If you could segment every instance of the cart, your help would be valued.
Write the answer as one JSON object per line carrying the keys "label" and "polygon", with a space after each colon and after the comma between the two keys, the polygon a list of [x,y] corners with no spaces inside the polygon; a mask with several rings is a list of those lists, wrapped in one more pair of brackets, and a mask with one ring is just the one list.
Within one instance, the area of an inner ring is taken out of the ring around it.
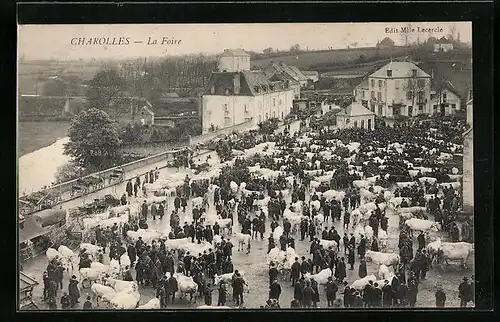
{"label": "cart", "polygon": [[19,272],[19,310],[29,310],[38,309],[38,306],[33,302],[32,294],[34,287],[40,284],[35,280],[29,276],[22,272]]}

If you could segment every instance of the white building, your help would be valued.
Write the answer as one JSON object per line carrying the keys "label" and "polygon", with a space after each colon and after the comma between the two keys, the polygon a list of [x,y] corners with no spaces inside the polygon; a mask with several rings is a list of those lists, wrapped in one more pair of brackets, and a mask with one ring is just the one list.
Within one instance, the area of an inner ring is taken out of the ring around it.
{"label": "white building", "polygon": [[328,113],[333,111],[333,112],[337,110],[341,109],[341,107],[333,103],[330,103],[326,101],[322,101],[321,103],[321,107],[322,115],[324,115]]}
{"label": "white building", "polygon": [[447,52],[453,50],[453,44],[444,36],[438,40],[433,44],[434,48],[434,52]]}
{"label": "white building", "polygon": [[420,114],[430,114],[430,100],[431,76],[411,62],[391,62],[368,76],[369,103],[367,107],[378,116],[391,118],[399,115],[408,116],[414,116]]}
{"label": "white building", "polygon": [[218,70],[221,72],[236,72],[241,71],[250,70],[250,55],[244,51],[240,49],[225,49],[221,56],[219,58]]}
{"label": "white building", "polygon": [[354,102],[344,110],[336,114],[336,124],[337,128],[341,129],[348,128],[360,128],[373,130],[375,127],[375,113],[367,109],[358,102]]}
{"label": "white building", "polygon": [[[280,74],[280,75],[288,77],[291,82],[293,80],[292,85],[298,88],[294,88],[295,98],[300,98],[300,88],[307,88],[309,83],[309,79],[295,66],[288,65],[282,62],[272,62],[264,69],[264,73],[269,77],[275,74]],[[295,83],[299,84],[297,87]]]}
{"label": "white building", "polygon": [[302,74],[307,77],[310,82],[311,83],[315,83],[319,81],[319,72],[315,71],[302,71]]}
{"label": "white building", "polygon": [[432,89],[430,99],[431,97],[431,102],[432,108],[430,112],[431,115],[448,115],[453,114],[461,110],[461,99],[459,93],[448,80],[438,89]]}
{"label": "white building", "polygon": [[368,107],[369,93],[369,83],[368,79],[364,79],[359,85],[354,88],[353,93],[354,101],[362,104],[363,106]]}
{"label": "white building", "polygon": [[471,98],[466,104],[466,115],[467,125],[468,123],[471,127],[473,123],[472,118],[473,114],[472,110],[473,112],[472,106],[473,108],[473,99]]}
{"label": "white building", "polygon": [[[253,125],[272,118],[284,119],[290,112],[293,105],[294,93],[287,78],[277,73],[268,78],[262,71],[250,71],[249,63],[246,69],[233,72],[219,72],[213,73],[202,95],[201,103],[202,115],[202,124],[203,134],[214,129],[221,129],[238,125],[249,121]],[[227,56],[222,56],[225,65],[235,65],[228,62]],[[235,56],[234,59],[240,58]]]}

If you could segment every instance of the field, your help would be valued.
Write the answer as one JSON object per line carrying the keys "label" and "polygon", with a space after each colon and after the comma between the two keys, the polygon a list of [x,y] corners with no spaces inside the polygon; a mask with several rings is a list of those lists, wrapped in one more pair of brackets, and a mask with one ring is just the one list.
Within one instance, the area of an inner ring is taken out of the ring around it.
{"label": "field", "polygon": [[[311,52],[303,53],[295,55],[290,55],[261,59],[252,61],[252,65],[258,67],[266,66],[272,61],[281,61],[287,64],[293,65],[302,70],[307,70],[313,67],[313,65],[319,65],[319,66],[331,64],[354,63],[359,59],[360,55],[364,55],[366,60],[370,60],[377,56],[377,49],[373,47],[369,48],[364,48],[335,50],[331,51]],[[378,54],[382,59],[391,56],[395,57],[405,55],[408,51],[408,47],[395,47],[393,48],[383,48],[379,49]]]}
{"label": "field", "polygon": [[52,122],[18,122],[18,156],[20,157],[26,154],[47,146],[51,145],[59,138],[67,136],[67,131],[69,127],[69,122],[63,122],[56,121]]}

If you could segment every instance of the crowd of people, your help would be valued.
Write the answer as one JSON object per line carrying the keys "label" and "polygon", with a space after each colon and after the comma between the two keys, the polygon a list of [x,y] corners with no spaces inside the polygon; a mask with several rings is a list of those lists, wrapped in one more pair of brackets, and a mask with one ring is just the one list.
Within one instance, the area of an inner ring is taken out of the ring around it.
{"label": "crowd of people", "polygon": [[[236,305],[243,305],[244,288],[247,283],[232,262],[232,243],[230,237],[223,237],[215,243],[214,236],[226,235],[222,226],[205,223],[206,214],[213,209],[220,219],[231,219],[231,226],[238,224],[242,234],[251,235],[254,240],[263,240],[266,231],[271,233],[268,239],[268,252],[277,247],[284,252],[296,246],[295,236],[300,236],[300,242],[310,240],[309,256],[296,256],[291,267],[287,279],[293,289],[293,300],[289,306],[296,308],[317,307],[321,301],[319,287],[324,285],[327,307],[412,307],[416,305],[420,282],[425,279],[432,259],[425,249],[427,243],[425,233],[415,236],[408,229],[401,229],[398,245],[401,260],[394,268],[395,277],[390,281],[385,279],[382,286],[372,280],[361,290],[352,289],[345,280],[348,270],[354,270],[357,260],[359,279],[367,276],[366,251],[379,252],[383,246],[378,236],[380,231],[388,232],[388,219],[385,208],[381,210],[377,205],[386,201],[383,193],[375,193],[372,187],[367,190],[376,195],[374,200],[377,207],[367,217],[367,225],[373,230],[373,239],[362,234],[357,239],[352,231],[361,219],[354,216],[354,210],[364,203],[360,189],[351,183],[363,178],[348,165],[358,166],[366,174],[378,175],[376,185],[392,186],[391,177],[387,180],[385,174],[413,181],[425,176],[433,176],[440,182],[448,182],[446,176],[452,170],[438,161],[439,152],[460,151],[460,140],[456,137],[462,125],[459,121],[440,125],[436,132],[431,131],[426,123],[392,127],[380,127],[373,131],[353,129],[307,133],[316,145],[331,146],[331,140],[360,143],[355,162],[348,164],[340,158],[323,158],[317,149],[311,148],[311,141],[301,143],[298,139],[309,130],[305,121],[297,133],[291,134],[288,127],[284,132],[263,138],[254,131],[217,140],[216,151],[221,162],[234,160],[233,165],[223,168],[219,176],[193,181],[187,174],[184,184],[177,187],[173,199],[173,209],[168,211],[168,202],[154,203],[149,207],[144,200],[139,216],[122,226],[96,227],[93,243],[101,246],[103,250],[97,260],[102,263],[105,252],[109,251],[109,258],[118,260],[126,252],[132,263],[122,274],[125,281],[135,280],[140,286],[154,288],[163,309],[176,301],[175,295],[179,288],[174,272],[193,278],[198,287],[198,296],[203,297],[206,305],[212,305],[212,292],[218,291],[217,305],[226,306],[229,285],[233,291],[233,300]],[[401,207],[421,206],[448,230],[452,241],[459,241],[454,223],[461,208],[460,190],[440,186],[436,183],[423,182],[423,184],[396,188],[393,192],[394,197],[403,197]],[[197,254],[167,250],[165,237],[147,244],[140,238],[133,244],[127,236],[127,231],[147,228],[148,220],[163,220],[164,216],[169,217],[170,232],[167,239],[190,238],[192,243],[209,242],[214,247]],[[160,173],[155,169],[147,173],[141,184],[141,178],[127,182],[122,204],[133,198],[139,199],[148,195],[143,183],[152,183],[158,179]],[[54,289],[61,288],[61,266],[52,261],[47,268],[47,284],[44,277],[44,295],[51,307],[55,307]],[[269,270],[269,296],[264,307],[279,308],[282,290],[279,280],[280,272],[277,263],[271,263]],[[274,142],[276,151],[272,154],[234,158],[234,151],[243,151],[265,142]],[[293,176],[291,183],[284,174],[271,178],[251,175],[248,168],[256,165],[274,171],[283,171]],[[319,170],[323,173],[333,169],[337,170],[329,181],[310,191],[310,184],[315,178],[308,171]],[[462,306],[473,300],[473,281],[464,280],[458,287]],[[75,307],[80,295],[72,277],[65,299],[63,307]],[[389,146],[404,136],[406,145],[403,153],[390,153],[378,149]],[[431,172],[420,171],[411,177],[403,160],[411,160],[422,167],[432,168]],[[343,190],[345,197],[329,200],[319,193],[331,189]],[[332,273],[323,285],[310,276],[329,268]],[[284,215],[287,209],[300,213],[303,217],[297,226]],[[439,286],[436,291],[436,306],[445,307],[446,293]],[[90,267],[90,260],[83,250],[78,268]],[[384,171],[370,162],[375,158],[386,159]],[[232,273],[230,285],[223,279],[216,285],[216,276]],[[247,194],[233,187],[231,183],[246,183]],[[189,207],[190,199],[203,197],[202,204]],[[335,241],[337,247],[324,247],[320,240]],[[336,220],[342,223],[343,235],[332,225]],[[352,153],[339,148],[338,153],[347,159]],[[276,239],[273,234],[280,226],[284,233]],[[461,230],[471,232],[470,222],[465,222]],[[414,253],[413,245],[415,237],[419,246]],[[319,208],[309,206],[314,201],[319,201]],[[426,193],[438,196],[438,192],[440,197],[425,198]],[[302,202],[302,209],[296,209],[297,202]],[[182,166],[191,167],[189,160]],[[193,219],[182,222],[181,217]],[[316,220],[321,213],[322,223]],[[314,154],[308,160],[307,153]]]}

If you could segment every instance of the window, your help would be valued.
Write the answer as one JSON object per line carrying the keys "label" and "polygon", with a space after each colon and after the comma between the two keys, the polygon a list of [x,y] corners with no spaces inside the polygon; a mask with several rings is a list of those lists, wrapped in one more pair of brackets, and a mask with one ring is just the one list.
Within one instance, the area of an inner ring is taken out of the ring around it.
{"label": "window", "polygon": [[382,115],[383,109],[382,105],[379,105],[378,108],[378,115]]}
{"label": "window", "polygon": [[425,87],[425,79],[419,79],[417,85],[418,83],[418,87],[422,88]]}
{"label": "window", "polygon": [[224,120],[224,125],[227,126],[231,126],[231,118],[229,117],[225,117]]}
{"label": "window", "polygon": [[373,128],[372,127],[371,123],[372,125],[372,120],[370,119],[368,119],[368,126],[367,124],[368,128],[369,129]]}
{"label": "window", "polygon": [[364,120],[361,120],[361,128],[364,128]]}
{"label": "window", "polygon": [[374,87],[375,87],[375,81],[373,78],[371,81],[371,86]]}
{"label": "window", "polygon": [[423,104],[419,104],[419,112],[421,112],[422,113],[424,109],[424,105]]}
{"label": "window", "polygon": [[377,92],[377,99],[378,101],[382,101],[382,93],[381,92]]}
{"label": "window", "polygon": [[329,111],[331,111],[332,110],[332,106],[330,105],[329,107]]}
{"label": "window", "polygon": [[392,70],[387,70],[387,75],[388,77],[392,77]]}
{"label": "window", "polygon": [[276,100],[277,99],[273,98],[273,106],[276,106]]}
{"label": "window", "polygon": [[413,113],[413,107],[412,106],[408,106],[408,116],[411,117]]}
{"label": "window", "polygon": [[211,94],[214,94],[215,92],[215,88],[213,85],[211,88]]}
{"label": "window", "polygon": [[430,99],[432,100],[435,99],[436,95],[435,93],[431,93],[430,95]]}
{"label": "window", "polygon": [[280,98],[279,103],[279,105],[282,105],[282,100]]}
{"label": "window", "polygon": [[371,91],[371,98],[374,99],[375,99],[375,92],[373,91]]}
{"label": "window", "polygon": [[413,92],[409,91],[407,93],[407,100],[412,100],[412,93]]}
{"label": "window", "polygon": [[223,110],[226,112],[228,112],[228,105],[227,104],[223,104]]}
{"label": "window", "polygon": [[412,69],[412,77],[416,77],[417,75],[417,69]]}
{"label": "window", "polygon": [[268,120],[268,113],[265,114],[265,119]]}
{"label": "window", "polygon": [[434,113],[436,113],[438,108],[438,107],[437,103],[436,105],[433,105],[433,109]]}
{"label": "window", "polygon": [[275,117],[276,119],[276,113],[274,110],[272,114],[274,119]]}
{"label": "window", "polygon": [[361,92],[363,100],[365,97],[365,91],[363,90]]}
{"label": "window", "polygon": [[451,104],[452,110],[455,110],[456,108],[456,104]]}
{"label": "window", "polygon": [[443,102],[446,103],[447,96],[446,93],[443,93],[442,95],[443,99]]}
{"label": "window", "polygon": [[400,85],[400,81],[399,80],[395,80],[395,89],[399,89]]}
{"label": "window", "polygon": [[419,91],[418,94],[418,102],[424,102],[424,93],[423,91]]}
{"label": "window", "polygon": [[257,93],[259,93],[259,86],[254,86],[254,91]]}
{"label": "window", "polygon": [[244,104],[244,111],[247,112],[248,112],[248,109],[247,104]]}
{"label": "window", "polygon": [[350,123],[350,119],[346,119],[346,123]]}
{"label": "window", "polygon": [[356,125],[358,124],[357,121],[354,121],[354,128],[355,128],[359,127]]}
{"label": "window", "polygon": [[378,86],[379,88],[382,87],[383,81],[381,80],[378,81]]}

